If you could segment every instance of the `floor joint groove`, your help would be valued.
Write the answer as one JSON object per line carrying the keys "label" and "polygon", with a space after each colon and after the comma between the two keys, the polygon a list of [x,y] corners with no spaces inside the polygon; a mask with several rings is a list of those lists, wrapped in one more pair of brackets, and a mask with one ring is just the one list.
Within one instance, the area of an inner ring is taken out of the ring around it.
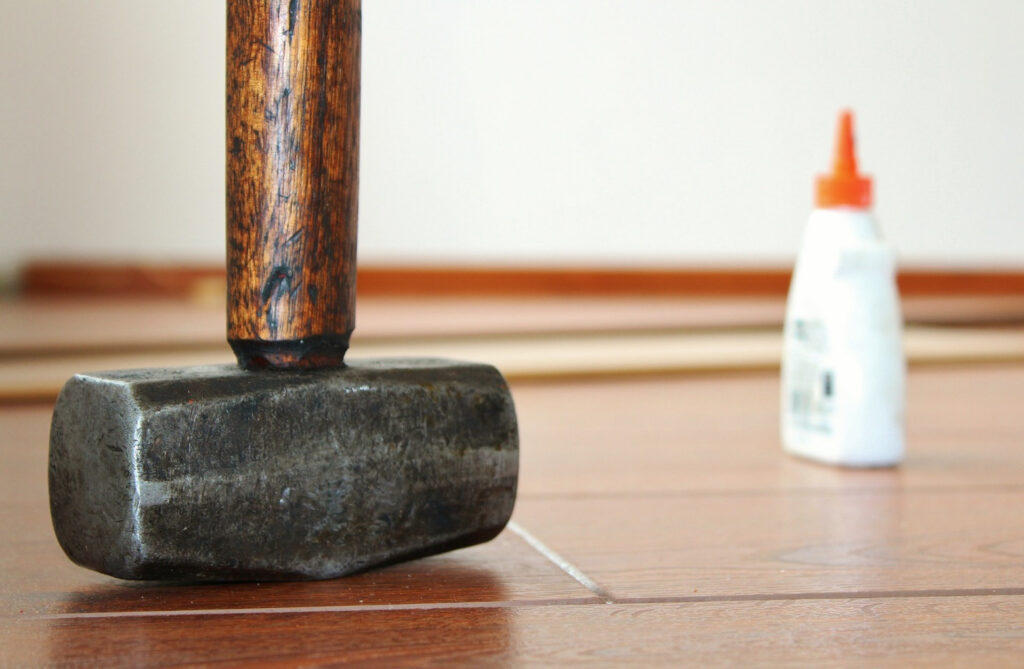
{"label": "floor joint groove", "polygon": [[522,527],[517,523],[512,521],[507,524],[508,529],[519,536],[531,547],[536,550],[583,586],[607,603],[613,603],[613,598],[605,589],[575,566]]}

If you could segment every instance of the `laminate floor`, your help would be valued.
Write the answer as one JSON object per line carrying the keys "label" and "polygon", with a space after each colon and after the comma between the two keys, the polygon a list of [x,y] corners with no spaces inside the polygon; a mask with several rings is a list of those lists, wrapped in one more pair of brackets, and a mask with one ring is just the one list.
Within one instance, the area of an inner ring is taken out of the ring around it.
{"label": "laminate floor", "polygon": [[701,664],[918,666],[928,664],[1018,666],[1024,654],[1024,425],[1024,364],[1000,363],[913,368],[908,379],[907,461],[895,470],[842,470],[787,457],[778,446],[778,375],[767,371],[520,380],[512,383],[521,429],[521,492],[510,528],[488,544],[332,581],[191,586],[118,581],[75,566],[62,554],[50,528],[46,487],[47,436],[52,405],[47,402],[0,405],[0,666],[54,666],[426,664],[539,665],[582,662],[608,666]]}

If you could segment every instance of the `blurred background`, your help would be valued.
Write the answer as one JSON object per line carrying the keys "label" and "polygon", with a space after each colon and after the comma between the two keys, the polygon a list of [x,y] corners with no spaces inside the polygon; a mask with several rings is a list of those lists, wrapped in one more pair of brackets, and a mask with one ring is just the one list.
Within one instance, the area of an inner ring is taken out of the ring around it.
{"label": "blurred background", "polygon": [[[883,231],[908,266],[1017,269],[1024,266],[1024,64],[1024,4],[1018,0],[932,1],[694,0],[370,0],[365,2],[360,251],[364,263],[523,266],[787,266],[793,261],[811,204],[813,176],[829,166],[837,111],[845,105],[855,109],[862,169],[876,178],[876,209]],[[224,7],[209,0],[0,0],[0,275],[8,286],[26,261],[52,258],[217,263],[223,259]]]}

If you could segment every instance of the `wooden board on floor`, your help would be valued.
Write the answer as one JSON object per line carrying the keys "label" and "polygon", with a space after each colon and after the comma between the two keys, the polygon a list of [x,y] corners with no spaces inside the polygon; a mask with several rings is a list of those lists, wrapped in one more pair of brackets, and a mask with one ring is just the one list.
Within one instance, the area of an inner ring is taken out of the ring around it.
{"label": "wooden board on floor", "polygon": [[[776,330],[751,330],[743,331],[665,331],[637,333],[399,339],[354,338],[349,358],[439,357],[489,362],[511,379],[539,379],[778,369],[781,355],[781,334]],[[233,356],[225,343],[208,349],[167,349],[120,353],[100,352],[66,355],[28,356],[0,359],[0,402],[53,399],[65,381],[75,373],[106,370],[188,366],[233,363]],[[928,328],[908,328],[904,342],[910,364],[929,364],[1014,361],[1024,360],[1024,330]]]}
{"label": "wooden board on floor", "polygon": [[[778,297],[716,299],[667,297],[624,297],[602,298],[585,296],[537,298],[443,298],[377,297],[359,301],[357,337],[368,341],[490,336],[641,333],[769,329],[781,328],[785,301]],[[158,300],[97,298],[0,300],[0,360],[28,356],[88,353],[115,353],[177,349],[209,349],[224,346],[226,312],[223,296],[202,300]],[[907,323],[931,325],[991,325],[1024,323],[1024,297],[920,297],[903,301]]]}
{"label": "wooden board on floor", "polygon": [[[773,297],[724,300],[664,298],[498,298],[374,298],[359,301],[356,337],[367,340],[422,339],[473,336],[503,336],[688,330],[770,328],[782,324],[783,302]],[[0,301],[0,359],[25,356],[85,353],[117,353],[168,349],[206,349],[225,346],[226,308],[222,297],[206,301],[119,299],[65,299]]]}

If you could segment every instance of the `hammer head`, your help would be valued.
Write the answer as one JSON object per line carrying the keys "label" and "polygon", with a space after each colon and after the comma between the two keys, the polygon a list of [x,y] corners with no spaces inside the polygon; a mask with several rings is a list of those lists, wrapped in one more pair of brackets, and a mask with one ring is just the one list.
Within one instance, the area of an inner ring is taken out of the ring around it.
{"label": "hammer head", "polygon": [[227,366],[127,371],[77,375],[66,384],[56,404],[51,431],[49,479],[52,518],[59,542],[70,558],[79,564],[121,578],[201,581],[311,579],[332,578],[379,565],[487,541],[500,532],[513,512],[518,471],[518,436],[512,399],[505,381],[494,367],[450,360],[356,361],[339,370],[250,372]]}

